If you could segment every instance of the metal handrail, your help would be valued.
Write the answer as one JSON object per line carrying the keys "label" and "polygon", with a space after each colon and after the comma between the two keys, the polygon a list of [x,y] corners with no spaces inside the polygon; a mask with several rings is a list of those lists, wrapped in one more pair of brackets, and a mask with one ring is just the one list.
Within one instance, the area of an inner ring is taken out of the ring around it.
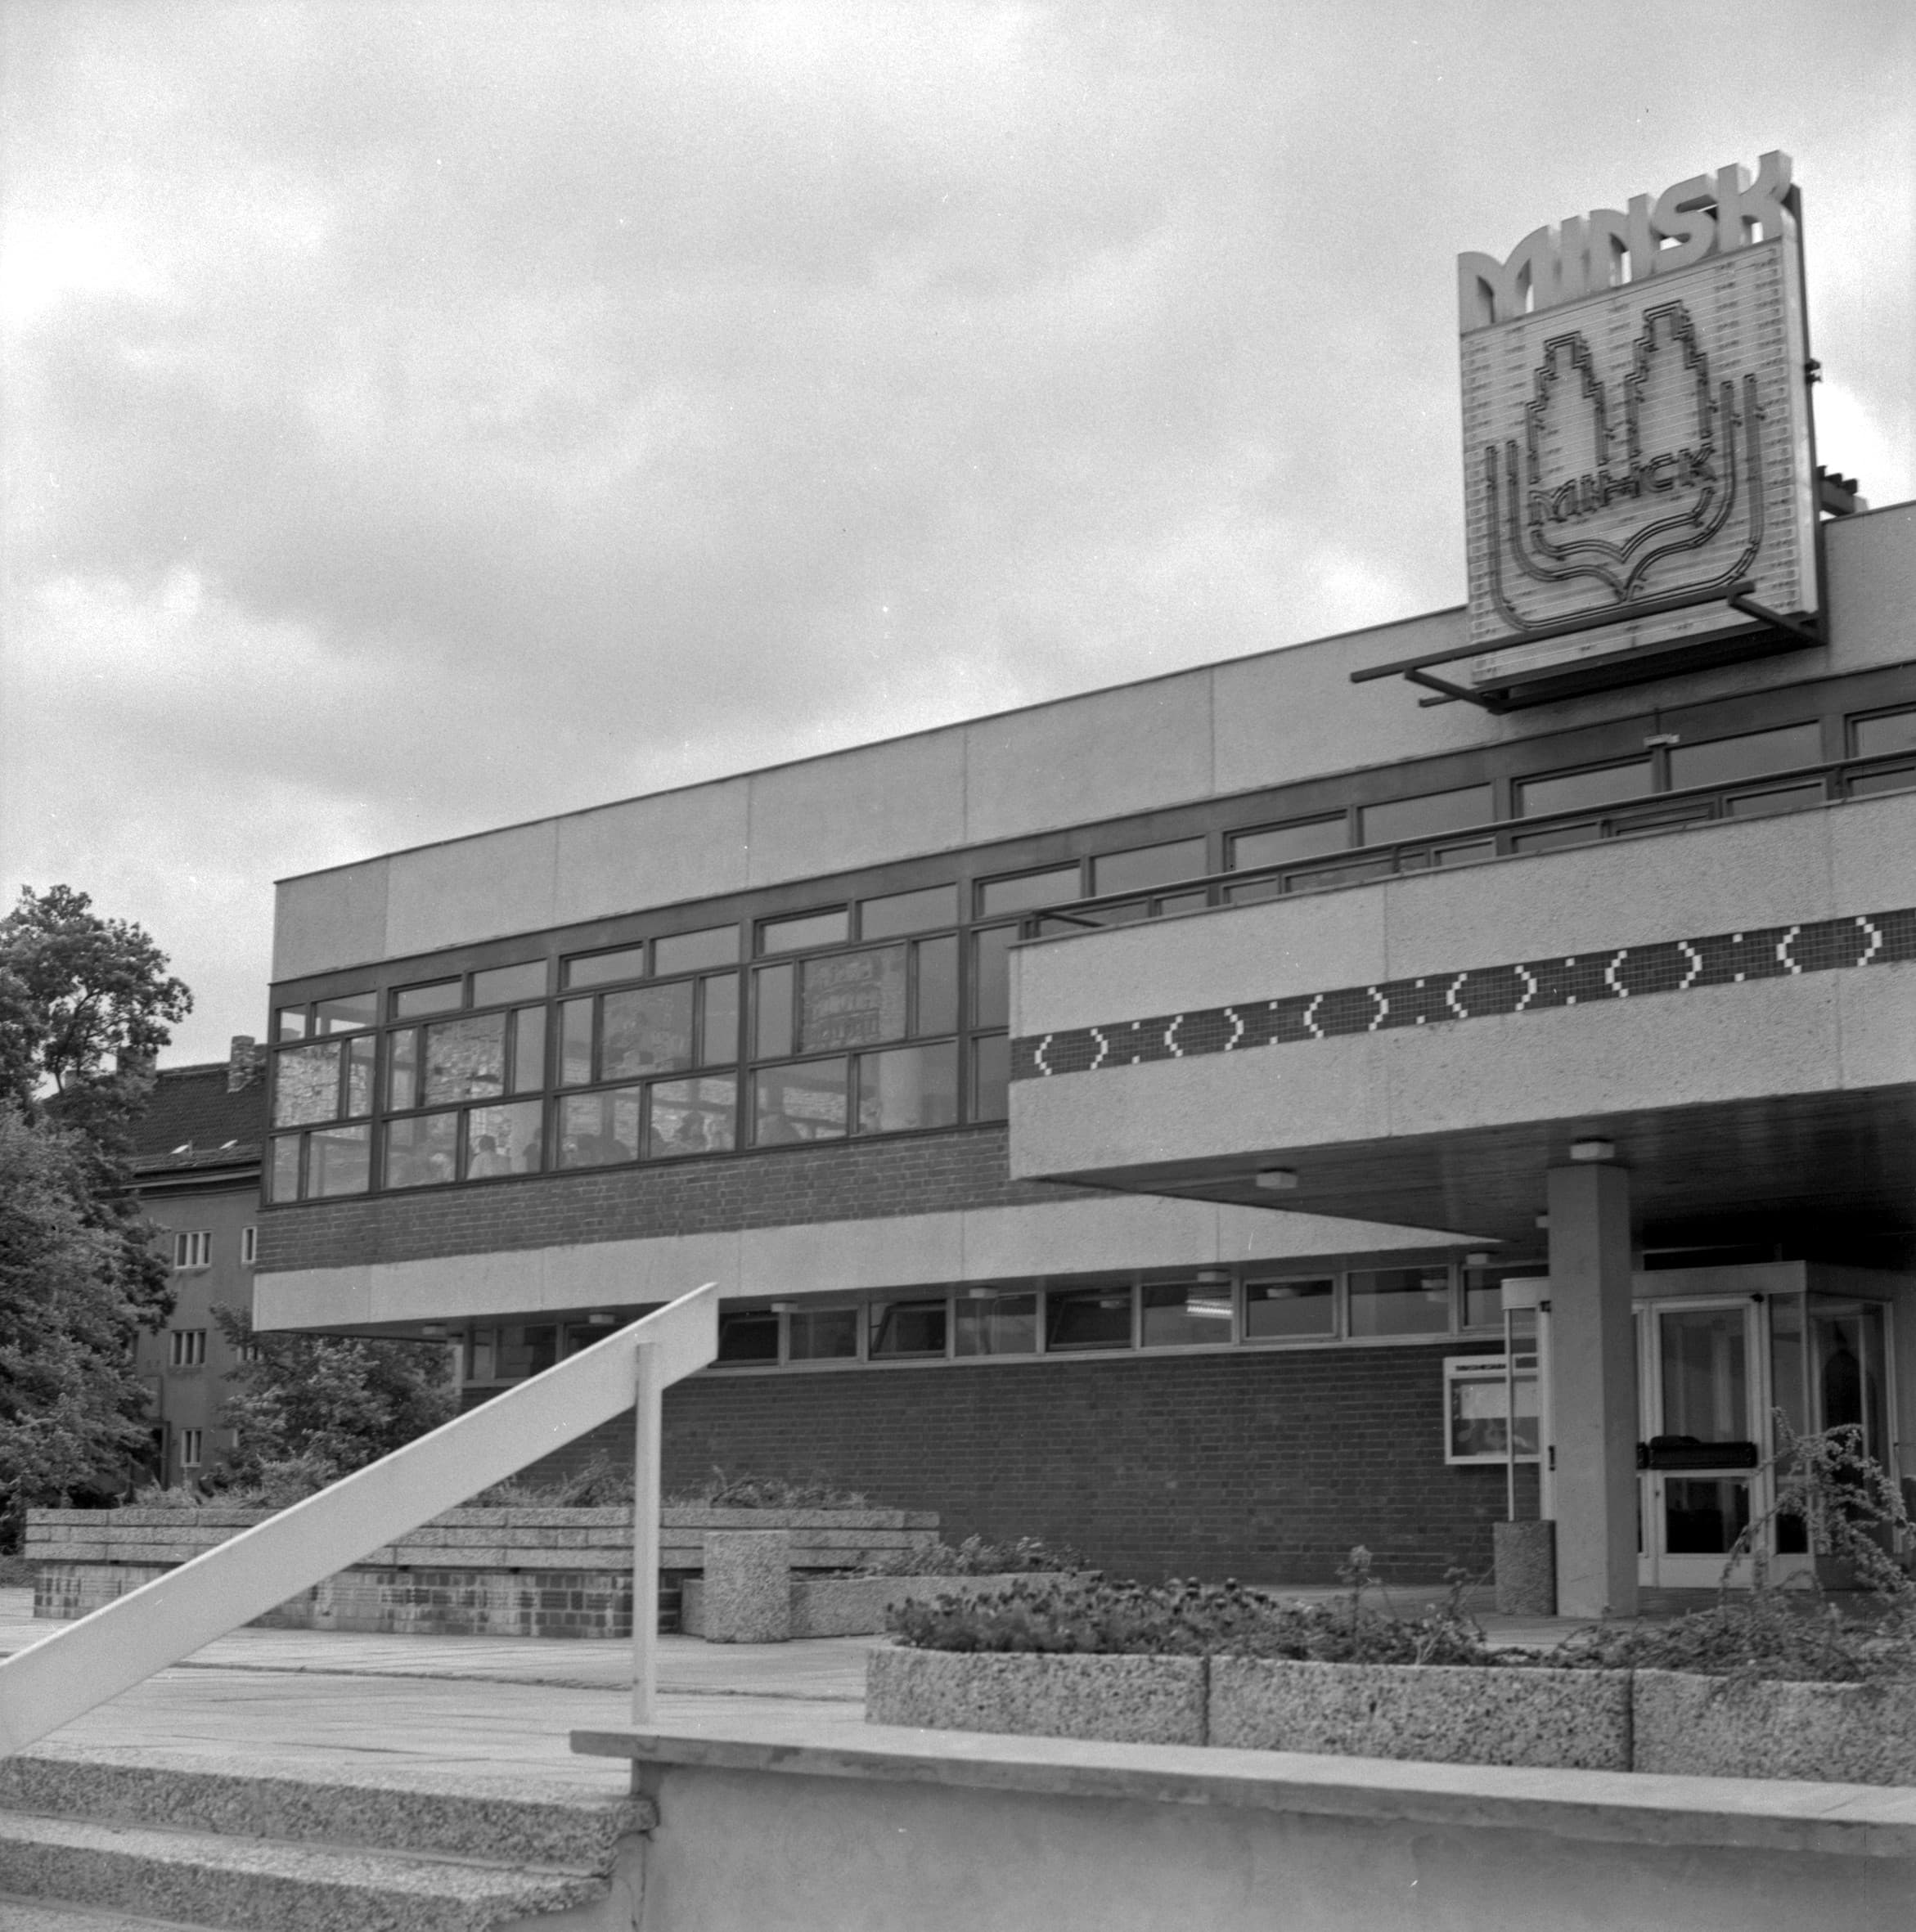
{"label": "metal handrail", "polygon": [[708,1283],[631,1325],[0,1662],[0,1757],[19,1750],[136,1684],[630,1409],[636,1412],[633,1628],[635,1723],[650,1723],[655,1692],[661,1399],[664,1388],[712,1362],[717,1355],[717,1283]]}
{"label": "metal handrail", "polygon": [[[1172,880],[1146,887],[1028,909],[1019,917],[1019,939],[1057,936],[1038,930],[1044,920],[1082,925],[1086,930],[1109,931],[1093,915],[1150,901],[1320,871],[1331,871],[1390,858],[1394,868],[1400,855],[1447,844],[1523,835],[1666,806],[1702,802],[1818,778],[1844,780],[1880,768],[1891,771],[1911,766],[1912,753],[1898,751],[1840,758],[1731,780],[1645,793],[1597,804],[1455,827],[1450,830]],[[1842,791],[1825,803],[1848,802],[1848,794]]]}

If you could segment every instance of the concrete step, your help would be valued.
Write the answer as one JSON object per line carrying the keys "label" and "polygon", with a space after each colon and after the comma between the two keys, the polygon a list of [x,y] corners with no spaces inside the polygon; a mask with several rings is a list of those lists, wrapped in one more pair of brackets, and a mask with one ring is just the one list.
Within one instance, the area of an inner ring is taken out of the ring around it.
{"label": "concrete step", "polygon": [[236,1932],[482,1932],[528,1917],[591,1905],[607,1895],[607,1879],[596,1872],[501,1865],[447,1857],[138,1827],[17,1813],[0,1815],[0,1892],[71,1906],[110,1907]]}
{"label": "concrete step", "polygon": [[374,1773],[346,1776],[259,1762],[241,1772],[137,1755],[120,1756],[45,1748],[0,1760],[0,1811],[289,1841],[476,1857],[492,1862],[605,1870],[618,1838],[650,1827],[656,1816],[649,1801],[569,1788],[540,1790],[537,1778],[489,1781],[410,1772],[403,1779]]}
{"label": "concrete step", "polygon": [[69,1906],[0,1894],[0,1925],[7,1932],[202,1932],[202,1929],[183,1925],[178,1920],[164,1920],[100,1907]]}
{"label": "concrete step", "polygon": [[656,1817],[649,1801],[569,1788],[419,1773],[322,1773],[263,1762],[236,1772],[187,1762],[47,1747],[0,1762],[0,1926],[6,1932],[105,1932],[106,1928],[228,1929],[228,1932],[484,1932],[558,1913],[591,1916],[609,1901],[618,1844]]}

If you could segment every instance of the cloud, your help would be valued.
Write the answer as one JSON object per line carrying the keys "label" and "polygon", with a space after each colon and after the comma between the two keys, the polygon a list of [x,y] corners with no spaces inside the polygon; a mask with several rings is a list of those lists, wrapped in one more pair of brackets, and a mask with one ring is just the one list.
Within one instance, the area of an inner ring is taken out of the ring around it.
{"label": "cloud", "polygon": [[1739,16],[1739,47],[1790,47],[1706,92],[1662,47],[1719,43],[1702,7],[1626,6],[1568,65],[1557,16],[1469,7],[1217,7],[330,5],[105,8],[16,6],[7,57],[7,768],[0,793],[6,883],[66,877],[152,928],[203,996],[182,1050],[213,1053],[259,1010],[272,875],[1455,603],[1463,594],[1450,258],[1586,207],[1782,144],[1810,195],[1812,296],[1833,420],[1874,501],[1910,493],[1909,11],[1776,5]]}

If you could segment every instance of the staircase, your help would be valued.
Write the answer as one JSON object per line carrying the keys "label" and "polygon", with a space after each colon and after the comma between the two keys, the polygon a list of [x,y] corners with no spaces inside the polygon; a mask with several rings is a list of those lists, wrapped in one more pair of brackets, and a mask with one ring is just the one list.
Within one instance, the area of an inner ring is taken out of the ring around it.
{"label": "staircase", "polygon": [[489,1784],[407,1773],[404,1785],[346,1772],[223,1771],[179,1760],[164,1764],[47,1750],[0,1759],[0,1926],[11,1932],[131,1932],[141,1928],[232,1929],[232,1932],[489,1932],[494,1928],[603,1932],[636,1925],[640,1863],[633,1837],[654,1822],[650,1801],[516,1780]]}

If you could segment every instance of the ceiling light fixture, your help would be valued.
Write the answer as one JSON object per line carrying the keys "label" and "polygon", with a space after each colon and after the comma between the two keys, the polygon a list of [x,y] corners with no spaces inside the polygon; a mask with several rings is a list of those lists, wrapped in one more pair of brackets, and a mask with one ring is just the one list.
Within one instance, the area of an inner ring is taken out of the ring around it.
{"label": "ceiling light fixture", "polygon": [[1266,1191],[1292,1191],[1298,1186],[1298,1175],[1294,1169],[1278,1167],[1259,1170],[1254,1176],[1254,1184],[1260,1189]]}
{"label": "ceiling light fixture", "polygon": [[1615,1143],[1610,1139],[1601,1138],[1589,1138],[1572,1142],[1568,1152],[1572,1161],[1588,1163],[1605,1162],[1614,1159],[1617,1152]]}

